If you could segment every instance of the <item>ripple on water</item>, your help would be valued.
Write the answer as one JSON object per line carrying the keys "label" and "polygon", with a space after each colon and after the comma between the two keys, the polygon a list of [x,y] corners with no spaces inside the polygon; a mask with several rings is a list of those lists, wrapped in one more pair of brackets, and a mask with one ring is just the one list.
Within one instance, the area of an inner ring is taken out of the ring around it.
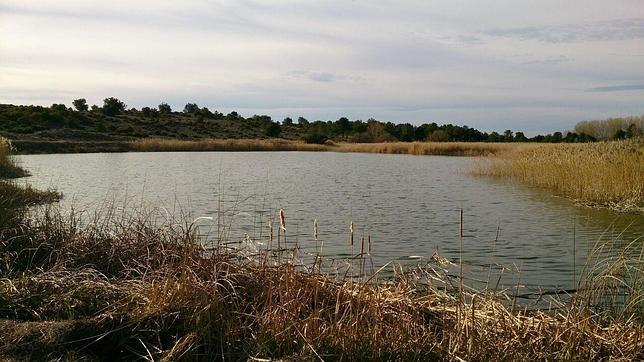
{"label": "ripple on water", "polygon": [[[348,243],[349,221],[355,222],[357,241],[364,234],[372,235],[375,265],[383,265],[392,260],[408,260],[409,256],[429,257],[436,250],[446,258],[456,260],[462,255],[464,263],[473,267],[489,265],[490,260],[508,268],[520,268],[522,284],[550,287],[572,285],[573,223],[576,260],[583,261],[595,242],[603,237],[626,241],[643,236],[644,221],[641,216],[615,214],[608,211],[576,207],[567,201],[533,189],[504,181],[471,177],[461,171],[471,163],[470,158],[393,155],[282,152],[248,153],[180,153],[79,154],[19,156],[20,160],[34,175],[26,180],[40,188],[56,188],[65,195],[61,206],[93,209],[104,208],[110,201],[121,206],[126,197],[148,205],[162,206],[171,212],[192,211],[191,215],[202,216],[224,214],[230,237],[234,240],[243,238],[245,233],[267,236],[266,223],[270,216],[276,222],[279,208],[285,208],[288,229],[302,246],[312,242],[312,220],[317,218],[327,257],[342,259],[351,256],[351,247]],[[465,232],[462,254],[459,237],[461,207],[464,211]],[[499,240],[494,241],[500,225]],[[503,280],[515,280],[505,274]]]}

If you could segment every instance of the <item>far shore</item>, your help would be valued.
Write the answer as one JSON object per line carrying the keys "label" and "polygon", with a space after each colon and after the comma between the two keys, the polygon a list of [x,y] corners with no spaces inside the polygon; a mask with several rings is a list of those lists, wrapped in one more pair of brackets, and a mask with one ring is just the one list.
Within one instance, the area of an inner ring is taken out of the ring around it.
{"label": "far shore", "polygon": [[423,155],[465,156],[488,156],[515,149],[527,145],[539,146],[539,143],[498,143],[476,142],[393,142],[371,143],[337,143],[329,141],[323,144],[308,144],[304,142],[282,139],[205,139],[189,140],[150,138],[146,139],[115,141],[42,140],[12,140],[18,154],[92,153],[139,152],[201,152],[224,151],[238,152],[251,151],[299,151],[322,152],[346,152]]}

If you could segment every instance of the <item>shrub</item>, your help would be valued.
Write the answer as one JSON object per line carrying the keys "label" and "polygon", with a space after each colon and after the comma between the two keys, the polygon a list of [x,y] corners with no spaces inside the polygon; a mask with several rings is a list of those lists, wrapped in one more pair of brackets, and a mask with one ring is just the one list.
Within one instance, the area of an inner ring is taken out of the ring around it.
{"label": "shrub", "polygon": [[322,134],[318,133],[310,133],[306,135],[305,134],[304,139],[305,143],[312,144],[324,144],[328,139],[328,137]]}
{"label": "shrub", "polygon": [[111,97],[104,99],[103,112],[106,115],[110,116],[114,116],[124,112],[126,108],[126,104],[114,97]]}

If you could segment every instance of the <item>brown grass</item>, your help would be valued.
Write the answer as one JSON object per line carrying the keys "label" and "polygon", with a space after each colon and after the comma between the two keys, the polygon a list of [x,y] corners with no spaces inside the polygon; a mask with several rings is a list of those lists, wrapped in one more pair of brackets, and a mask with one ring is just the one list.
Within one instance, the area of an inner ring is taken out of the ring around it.
{"label": "brown grass", "polygon": [[602,206],[624,211],[644,211],[644,138],[630,140],[577,144],[556,144],[525,146],[519,148],[514,151],[478,164],[473,170],[473,174],[507,178],[530,185],[552,190],[561,195],[589,205]]}
{"label": "brown grass", "polygon": [[24,170],[16,165],[14,161],[11,157],[11,153],[13,150],[12,143],[7,138],[0,137],[0,179],[13,178],[28,176],[28,173]]}
{"label": "brown grass", "polygon": [[[412,269],[385,283],[368,283],[341,279],[287,263],[277,266],[271,251],[253,255],[224,249],[204,250],[192,224],[169,222],[155,223],[156,217],[150,213],[135,219],[71,219],[46,211],[39,217],[23,220],[18,228],[5,228],[0,236],[0,327],[0,355],[6,358],[59,359],[101,358],[122,359],[144,358],[173,360],[279,358],[384,360],[470,359],[474,360],[639,359],[644,358],[644,330],[637,303],[618,317],[598,311],[584,301],[561,308],[558,313],[513,311],[492,294],[473,292],[464,297],[449,288],[440,271],[429,266]],[[622,271],[610,263],[611,279],[619,279]],[[641,282],[641,259],[633,269]]]}
{"label": "brown grass", "polygon": [[479,143],[457,142],[395,142],[373,143],[328,143],[323,145],[309,144],[297,141],[290,141],[278,139],[270,140],[235,139],[217,140],[213,139],[192,141],[184,140],[156,139],[143,139],[130,142],[130,150],[144,152],[191,151],[323,151],[369,153],[407,154],[416,155],[484,156],[497,154],[513,150],[522,145],[517,143]]}
{"label": "brown grass", "polygon": [[348,143],[339,145],[340,152],[353,152],[372,153],[395,154],[427,155],[466,156],[481,156],[494,155],[505,152],[511,151],[521,146],[521,143],[493,143],[471,142],[389,142],[385,143]]}
{"label": "brown grass", "polygon": [[216,151],[317,151],[326,151],[329,147],[324,145],[308,144],[302,142],[290,141],[278,139],[265,140],[253,139],[227,139],[185,140],[163,139],[140,139],[129,143],[130,150],[141,152],[183,152]]}

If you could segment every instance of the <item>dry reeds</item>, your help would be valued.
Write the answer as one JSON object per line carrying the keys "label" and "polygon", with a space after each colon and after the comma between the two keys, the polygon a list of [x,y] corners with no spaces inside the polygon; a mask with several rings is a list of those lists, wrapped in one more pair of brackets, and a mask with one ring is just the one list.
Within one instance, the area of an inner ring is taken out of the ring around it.
{"label": "dry reeds", "polygon": [[212,151],[232,151],[236,152],[251,151],[327,151],[329,146],[277,139],[269,139],[265,140],[253,139],[220,139],[188,140],[164,139],[152,139],[140,139],[129,143],[129,146],[132,151],[143,152],[189,152]]}
{"label": "dry reeds", "polygon": [[552,190],[563,196],[591,205],[603,206],[624,211],[644,209],[644,138],[630,140],[577,144],[556,144],[525,146],[487,162],[481,162],[472,170],[473,174],[508,178],[523,183]]}
{"label": "dry reeds", "polygon": [[493,143],[471,142],[389,142],[385,143],[350,143],[340,144],[339,147],[342,152],[353,152],[372,153],[395,154],[426,155],[463,156],[483,156],[496,155],[505,152],[511,151],[522,145],[521,143]]}
{"label": "dry reeds", "polygon": [[0,179],[24,177],[30,174],[15,164],[14,160],[11,157],[11,152],[14,150],[11,141],[5,138],[0,137]]}
{"label": "dry reeds", "polygon": [[395,142],[373,143],[332,143],[322,145],[276,139],[263,140],[241,139],[235,139],[217,140],[213,139],[199,140],[141,139],[130,142],[129,146],[132,151],[147,152],[193,151],[322,151],[368,153],[406,154],[417,155],[481,156],[494,155],[513,150],[522,145],[518,143],[481,143],[459,142]]}
{"label": "dry reeds", "polygon": [[385,283],[368,283],[335,279],[325,274],[299,270],[289,263],[277,267],[233,251],[203,249],[191,224],[168,221],[154,222],[158,217],[148,214],[128,220],[78,219],[46,211],[38,217],[23,220],[19,228],[4,229],[0,235],[0,349],[1,357],[46,359],[75,358],[221,359],[274,358],[356,359],[363,360],[381,359],[424,360],[428,359],[515,360],[553,359],[643,359],[644,341],[641,317],[630,313],[615,317],[596,313],[587,305],[580,303],[556,313],[512,311],[496,297],[483,293],[473,293],[462,299],[436,278],[436,271],[426,266],[412,269]]}

